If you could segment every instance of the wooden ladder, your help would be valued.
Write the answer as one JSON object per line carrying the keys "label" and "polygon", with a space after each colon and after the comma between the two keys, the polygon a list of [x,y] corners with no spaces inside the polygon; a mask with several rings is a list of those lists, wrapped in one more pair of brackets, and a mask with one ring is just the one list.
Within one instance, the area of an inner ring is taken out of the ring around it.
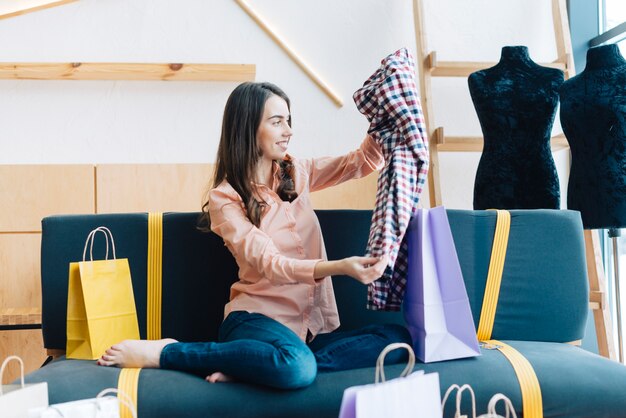
{"label": "wooden ladder", "polygon": [[[451,151],[458,152],[481,152],[483,148],[483,138],[466,136],[444,136],[443,127],[435,127],[432,104],[431,77],[468,77],[471,73],[494,66],[497,62],[472,62],[438,61],[436,51],[429,51],[425,42],[425,37],[423,0],[413,0],[413,7],[417,55],[416,59],[420,86],[420,93],[426,127],[429,136],[430,164],[428,179],[428,186],[430,193],[430,206],[434,207],[442,204],[440,182],[438,153]],[[606,289],[606,285],[597,232],[585,229],[586,257],[590,290],[590,307],[593,311],[599,351],[600,355],[615,360],[616,355],[613,343],[611,320]],[[552,10],[557,53],[557,59],[549,63],[542,63],[543,66],[561,69],[565,74],[565,79],[572,77],[575,72],[566,5],[566,0],[552,0]],[[570,148],[564,134],[551,137],[551,145],[553,152]]]}

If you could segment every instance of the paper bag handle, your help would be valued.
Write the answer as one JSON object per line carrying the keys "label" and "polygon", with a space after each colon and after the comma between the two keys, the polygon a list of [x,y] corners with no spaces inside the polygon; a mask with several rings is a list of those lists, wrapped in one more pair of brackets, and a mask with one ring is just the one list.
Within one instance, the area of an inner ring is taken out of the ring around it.
{"label": "paper bag handle", "polygon": [[[114,388],[108,388],[103,390],[96,396],[96,400],[105,397],[108,393],[113,393],[117,394],[118,401],[124,404],[130,411],[133,418],[137,418],[137,414],[136,410],[134,406],[130,400],[130,396],[124,392]],[[61,418],[65,417],[62,411],[58,409],[56,405],[50,405],[45,411],[53,411],[57,413]],[[96,401],[96,408],[100,411],[100,406]],[[125,398],[120,397],[122,394]]]}
{"label": "paper bag handle", "polygon": [[479,417],[480,418],[501,418],[501,416],[497,414],[496,409],[497,403],[501,400],[504,402],[506,411],[505,409],[506,414],[504,418],[509,418],[511,413],[512,418],[517,418],[515,410],[510,399],[501,393],[496,393],[490,400],[488,404],[488,413]]}
{"label": "paper bag handle", "polygon": [[90,260],[88,261],[93,261],[93,244],[95,240],[95,235],[97,232],[101,232],[105,235],[106,245],[105,259],[108,259],[109,249],[109,237],[111,241],[112,250],[113,254],[113,259],[116,259],[116,254],[114,241],[113,236],[111,232],[108,228],[103,226],[99,226],[90,232],[85,243],[83,254],[83,262],[86,261],[86,251],[89,244],[90,250]]}
{"label": "paper bag handle", "polygon": [[375,383],[384,382],[386,381],[384,370],[384,361],[385,357],[389,352],[399,348],[403,348],[407,350],[409,354],[409,359],[407,365],[399,377],[404,377],[408,375],[413,369],[415,364],[415,355],[412,348],[409,344],[403,343],[392,343],[385,347],[379,355],[376,366],[375,379]]}
{"label": "paper bag handle", "polygon": [[20,364],[21,387],[24,388],[25,385],[24,380],[24,364],[21,358],[17,356],[13,355],[8,357],[7,357],[3,362],[0,368],[0,396],[4,395],[3,394],[2,384],[1,383],[2,381],[5,368],[10,361],[13,360],[17,360]]}
{"label": "paper bag handle", "polygon": [[112,388],[108,388],[101,391],[95,398],[99,398],[103,397],[108,394],[113,393],[117,394],[118,401],[124,404],[129,410],[134,418],[137,418],[137,412],[134,403],[129,395],[125,392],[118,389]]}
{"label": "paper bag handle", "polygon": [[476,418],[476,412],[475,395],[472,388],[469,384],[465,384],[461,386],[453,383],[447,390],[443,398],[441,406],[443,411],[447,400],[449,396],[453,390],[457,389],[458,391],[456,395],[456,409],[455,413],[454,418],[460,418],[461,403],[463,392],[466,390],[468,390],[470,394],[472,402],[472,418]]}

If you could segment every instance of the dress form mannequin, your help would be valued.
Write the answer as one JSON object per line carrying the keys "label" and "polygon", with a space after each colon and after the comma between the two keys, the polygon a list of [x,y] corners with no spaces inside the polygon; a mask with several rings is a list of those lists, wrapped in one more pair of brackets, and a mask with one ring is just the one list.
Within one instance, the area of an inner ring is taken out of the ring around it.
{"label": "dress form mannequin", "polygon": [[484,147],[477,171],[474,189],[474,209],[502,208],[507,209],[560,208],[560,192],[558,178],[550,146],[551,131],[558,102],[558,90],[564,79],[563,71],[540,66],[530,59],[527,48],[523,46],[503,46],[500,62],[496,66],[470,74],[468,81],[471,95],[484,134]]}
{"label": "dress form mannequin", "polygon": [[620,228],[626,226],[626,61],[621,55],[616,44],[590,48],[587,53],[587,63],[583,72],[565,82],[560,90],[561,102],[560,118],[563,129],[571,148],[572,158],[568,189],[567,208],[581,211],[583,224],[586,229],[603,228]]}

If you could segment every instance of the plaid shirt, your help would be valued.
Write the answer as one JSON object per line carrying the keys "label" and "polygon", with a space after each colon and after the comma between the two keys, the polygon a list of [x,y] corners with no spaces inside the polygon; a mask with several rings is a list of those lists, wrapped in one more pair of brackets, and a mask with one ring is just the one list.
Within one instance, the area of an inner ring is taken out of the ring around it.
{"label": "plaid shirt", "polygon": [[366,255],[374,257],[389,256],[389,263],[382,277],[369,285],[367,308],[378,310],[400,310],[406,284],[407,260],[407,246],[403,239],[411,217],[415,214],[420,194],[427,177],[429,159],[426,130],[415,80],[414,58],[403,48],[383,59],[380,68],[354,93],[353,98],[359,111],[365,115],[370,123],[368,133],[381,145],[386,163],[378,178],[376,204],[373,215]]}

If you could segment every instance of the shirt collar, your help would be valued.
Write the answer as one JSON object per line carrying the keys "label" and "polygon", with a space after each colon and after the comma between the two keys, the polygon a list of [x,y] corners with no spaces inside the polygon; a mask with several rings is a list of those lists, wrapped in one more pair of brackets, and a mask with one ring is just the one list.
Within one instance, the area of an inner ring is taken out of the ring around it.
{"label": "shirt collar", "polygon": [[[278,161],[274,160],[273,159],[272,166],[272,190],[276,190],[278,186],[279,182],[280,165],[279,165]],[[254,182],[252,183],[256,186],[263,187],[268,187],[263,184],[257,183],[258,182]]]}

